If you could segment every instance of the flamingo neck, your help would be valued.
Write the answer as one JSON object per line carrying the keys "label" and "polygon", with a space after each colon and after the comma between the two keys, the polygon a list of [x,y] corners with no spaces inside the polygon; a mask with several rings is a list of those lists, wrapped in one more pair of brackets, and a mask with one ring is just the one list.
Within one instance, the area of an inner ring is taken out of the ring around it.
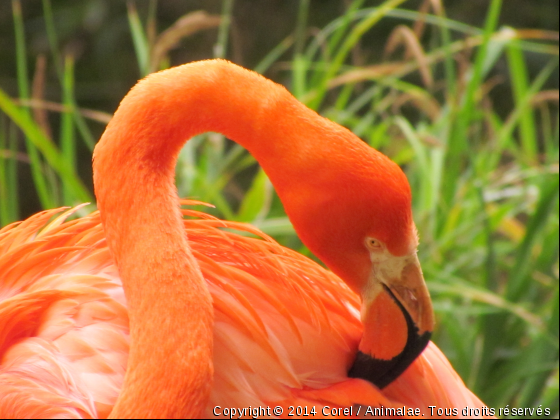
{"label": "flamingo neck", "polygon": [[[118,266],[129,307],[131,339],[130,359],[123,388],[112,415],[116,417],[146,416],[171,417],[201,417],[210,392],[212,373],[212,345],[213,311],[209,291],[188,245],[178,207],[178,199],[174,183],[175,163],[181,147],[192,136],[208,131],[220,132],[248,149],[268,174],[288,211],[299,206],[300,197],[310,196],[301,180],[311,173],[329,176],[329,172],[315,165],[331,162],[334,148],[337,156],[348,156],[348,147],[370,154],[369,147],[356,139],[350,144],[339,140],[350,136],[347,130],[320,117],[297,101],[282,87],[256,74],[221,60],[214,60],[186,65],[151,75],[134,87],[121,103],[94,152],[94,185],[108,244]],[[304,125],[305,133],[297,131]]]}

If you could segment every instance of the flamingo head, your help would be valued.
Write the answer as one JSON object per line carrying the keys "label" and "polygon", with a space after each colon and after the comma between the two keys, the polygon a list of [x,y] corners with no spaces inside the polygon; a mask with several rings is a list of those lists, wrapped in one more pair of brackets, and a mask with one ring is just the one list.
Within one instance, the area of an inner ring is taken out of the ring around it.
{"label": "flamingo head", "polygon": [[432,304],[416,253],[418,238],[412,215],[410,186],[400,167],[380,153],[360,141],[352,143],[352,154],[346,150],[335,153],[330,150],[328,168],[309,167],[308,174],[301,175],[301,181],[285,192],[283,201],[287,212],[303,243],[363,299],[361,315],[364,329],[357,357],[349,372],[350,376],[366,379],[382,388],[398,377],[423,350],[429,341],[434,324]]}

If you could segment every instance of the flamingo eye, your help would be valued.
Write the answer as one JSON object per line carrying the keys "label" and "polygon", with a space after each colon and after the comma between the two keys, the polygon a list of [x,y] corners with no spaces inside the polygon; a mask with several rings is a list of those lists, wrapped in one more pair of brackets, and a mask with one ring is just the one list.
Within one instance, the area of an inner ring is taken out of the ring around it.
{"label": "flamingo eye", "polygon": [[365,243],[367,248],[371,250],[377,251],[382,249],[382,245],[380,241],[376,239],[371,237],[367,237]]}

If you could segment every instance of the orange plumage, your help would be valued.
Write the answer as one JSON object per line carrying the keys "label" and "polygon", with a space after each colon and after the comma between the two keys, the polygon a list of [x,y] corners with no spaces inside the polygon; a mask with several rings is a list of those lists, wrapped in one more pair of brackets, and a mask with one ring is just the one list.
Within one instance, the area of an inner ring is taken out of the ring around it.
{"label": "orange plumage", "polygon": [[[205,412],[210,417],[214,406],[241,407],[282,404],[287,408],[294,400],[306,405],[347,407],[357,403],[374,405],[419,407],[428,416],[430,404],[440,407],[484,406],[465,386],[433,343],[404,374],[381,393],[375,387],[360,380],[348,380],[346,373],[360,340],[359,299],[338,278],[307,258],[283,247],[248,225],[222,221],[192,210],[183,210],[189,241],[212,294],[215,312],[214,347],[214,388]],[[5,418],[50,418],[106,417],[116,401],[127,365],[129,339],[126,303],[117,269],[109,254],[97,212],[77,220],[63,222],[70,212],[52,210],[40,213],[20,223],[8,226],[0,231],[0,344],[0,415]],[[238,235],[221,228],[228,228],[260,235],[264,240]],[[330,385],[338,385],[323,397],[319,391]]]}
{"label": "orange plumage", "polygon": [[[68,223],[60,210],[47,211],[0,230],[0,415],[7,417],[184,417],[212,416],[214,407],[282,406],[286,417],[292,404],[315,406],[320,416],[323,407],[414,407],[429,417],[430,407],[484,407],[465,386],[433,343],[413,361],[426,345],[432,323],[431,307],[415,254],[417,240],[411,215],[409,185],[398,167],[345,130],[307,109],[280,87],[255,74],[220,60],[191,64],[152,76],[131,91],[111,121],[94,154],[94,179],[100,212]],[[354,290],[335,275],[246,225],[221,221],[191,209],[178,212],[173,183],[174,161],[182,143],[195,133],[207,130],[220,131],[249,148],[270,176],[302,240]],[[380,380],[382,390],[366,380],[348,378],[349,368],[355,378],[369,377],[373,365],[388,370]],[[251,232],[261,239],[237,235],[222,228]],[[391,331],[403,341],[398,346],[388,342]],[[333,221],[346,213],[349,217],[333,227]],[[393,308],[389,319],[381,307]],[[354,361],[359,348],[362,362]]]}

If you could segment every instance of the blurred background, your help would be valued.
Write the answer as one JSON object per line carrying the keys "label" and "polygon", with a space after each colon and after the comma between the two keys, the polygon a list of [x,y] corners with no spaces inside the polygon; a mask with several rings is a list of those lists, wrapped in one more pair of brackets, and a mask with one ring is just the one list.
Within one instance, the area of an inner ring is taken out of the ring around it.
{"label": "blurred background", "polygon": [[[434,338],[468,386],[490,407],[550,407],[550,418],[558,417],[559,298],[558,293],[558,78],[559,4],[557,0],[468,0],[204,0],[160,1],[62,0],[13,0],[0,2],[0,227],[43,209],[93,200],[90,153],[120,100],[138,79],[154,71],[199,59],[224,57],[285,85],[300,101],[351,130],[401,165],[409,177],[414,195],[414,213],[421,239],[419,254],[436,309],[437,329]],[[214,215],[254,224],[283,244],[313,257],[296,236],[268,180],[249,154],[218,134],[210,133],[187,142],[176,169],[179,194],[215,204]]]}

